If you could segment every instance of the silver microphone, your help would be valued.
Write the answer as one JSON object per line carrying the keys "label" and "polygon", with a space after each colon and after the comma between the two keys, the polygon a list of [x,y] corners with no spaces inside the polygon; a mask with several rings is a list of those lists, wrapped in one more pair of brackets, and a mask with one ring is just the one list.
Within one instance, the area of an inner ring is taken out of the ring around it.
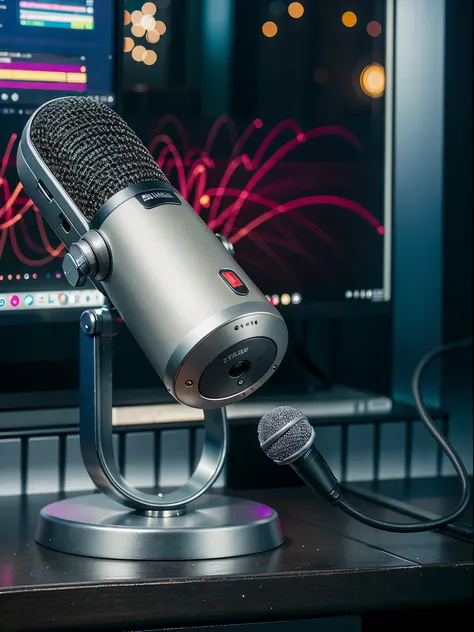
{"label": "silver microphone", "polygon": [[63,269],[71,285],[78,287],[89,279],[110,299],[169,391],[179,402],[195,408],[209,409],[226,406],[244,398],[264,384],[282,362],[289,337],[284,320],[253,283],[222,242],[170,184],[147,149],[119,115],[105,105],[85,97],[65,97],[48,102],[33,114],[23,132],[17,158],[19,177],[27,193],[69,251],[64,258]]}

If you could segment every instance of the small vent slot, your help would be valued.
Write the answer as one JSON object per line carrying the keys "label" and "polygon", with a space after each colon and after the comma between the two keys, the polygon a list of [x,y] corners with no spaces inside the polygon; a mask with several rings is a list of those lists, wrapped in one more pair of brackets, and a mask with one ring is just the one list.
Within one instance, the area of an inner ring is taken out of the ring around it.
{"label": "small vent slot", "polygon": [[70,224],[64,215],[61,213],[59,216],[59,218],[60,224],[65,233],[67,234],[69,233],[71,229],[71,225]]}

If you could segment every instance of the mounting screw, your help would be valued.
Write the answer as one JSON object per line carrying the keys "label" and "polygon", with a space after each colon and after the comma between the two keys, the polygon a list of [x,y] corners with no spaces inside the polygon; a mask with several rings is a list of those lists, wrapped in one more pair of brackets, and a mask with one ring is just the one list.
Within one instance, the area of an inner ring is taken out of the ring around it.
{"label": "mounting screw", "polygon": [[272,367],[272,371],[276,371],[278,367],[278,365],[275,365]]}
{"label": "mounting screw", "polygon": [[193,382],[192,380],[188,380],[185,382],[185,386],[188,387],[188,388],[193,386]]}
{"label": "mounting screw", "polygon": [[92,310],[86,310],[81,316],[80,324],[83,332],[87,335],[92,337],[98,334],[99,324],[97,314]]}
{"label": "mounting screw", "polygon": [[244,384],[244,380],[240,379],[239,381],[238,379],[238,384],[239,386],[243,386]]}

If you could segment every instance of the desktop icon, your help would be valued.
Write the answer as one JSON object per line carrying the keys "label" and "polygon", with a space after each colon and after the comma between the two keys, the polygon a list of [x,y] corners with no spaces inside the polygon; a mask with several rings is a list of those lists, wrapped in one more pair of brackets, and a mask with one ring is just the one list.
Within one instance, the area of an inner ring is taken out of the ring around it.
{"label": "desktop icon", "polygon": [[48,297],[48,304],[53,305],[57,303],[57,298],[55,294],[49,294]]}
{"label": "desktop icon", "polygon": [[64,293],[60,293],[58,299],[60,304],[62,305],[66,305],[68,302],[68,296]]}
{"label": "desktop icon", "polygon": [[34,301],[34,296],[30,294],[29,294],[25,296],[24,301],[27,306],[29,306],[33,305]]}
{"label": "desktop icon", "polygon": [[5,307],[5,300],[4,298],[0,298],[0,309]]}
{"label": "desktop icon", "polygon": [[15,308],[20,304],[20,299],[17,295],[13,295],[10,299],[10,305]]}

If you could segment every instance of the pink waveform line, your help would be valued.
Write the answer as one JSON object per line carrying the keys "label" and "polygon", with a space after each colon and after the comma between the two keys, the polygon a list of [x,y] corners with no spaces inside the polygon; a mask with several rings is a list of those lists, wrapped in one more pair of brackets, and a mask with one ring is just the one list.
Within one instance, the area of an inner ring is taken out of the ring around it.
{"label": "pink waveform line", "polygon": [[302,133],[302,129],[297,122],[290,119],[282,121],[273,128],[261,144],[254,157],[253,161],[254,168],[259,165],[268,148],[281,132],[288,129],[294,132],[296,136]]}
{"label": "pink waveform line", "polygon": [[183,161],[178,149],[170,137],[166,135],[160,135],[157,137],[158,141],[155,146],[160,142],[164,142],[165,146],[158,157],[157,162],[160,165],[164,165],[166,156],[170,153],[173,155],[178,176],[179,188],[183,197],[187,197],[187,187]]}
{"label": "pink waveform line", "polygon": [[[0,225],[0,230],[6,230],[13,226],[20,221],[25,213],[33,204],[31,201],[25,204],[16,214],[15,216],[7,220]],[[6,211],[11,215],[11,210]]]}
{"label": "pink waveform line", "polygon": [[0,167],[0,179],[4,176],[10,155],[12,151],[13,147],[18,135],[16,134],[12,134],[8,142],[5,153],[2,160]]}
{"label": "pink waveform line", "polygon": [[[331,238],[325,231],[302,216],[297,215],[293,210],[292,212],[296,220],[307,227],[326,243],[328,246],[340,255],[344,257],[346,256],[343,250],[339,246],[336,241]],[[253,193],[249,193],[247,199],[251,202],[255,202],[273,210],[280,208],[279,204],[259,194]],[[242,194],[240,189],[229,188],[225,190],[225,195],[231,197],[237,197]],[[214,231],[217,226],[216,220],[213,222],[208,222],[209,228]],[[208,195],[212,195],[219,189],[208,189]]]}
{"label": "pink waveform line", "polygon": [[231,241],[236,243],[256,228],[267,221],[278,215],[289,211],[298,208],[315,205],[334,205],[348,209],[360,215],[361,216],[379,231],[380,224],[376,218],[366,209],[357,203],[351,200],[337,196],[323,195],[318,195],[298,199],[282,205],[265,213],[254,219],[232,236]]}
{"label": "pink waveform line", "polygon": [[12,245],[14,252],[17,258],[23,263],[31,267],[40,265],[44,265],[48,263],[54,259],[54,255],[49,255],[43,258],[44,259],[34,260],[24,256],[18,244],[15,232],[15,226],[11,226],[9,230],[10,241]]}
{"label": "pink waveform line", "polygon": [[61,254],[64,249],[64,245],[60,243],[56,249],[53,248],[48,239],[45,229],[43,219],[40,213],[38,211],[36,214],[36,218],[39,231],[43,244],[48,253],[53,257],[57,257]]}
{"label": "pink waveform line", "polygon": [[[259,165],[268,148],[278,135],[286,129],[290,129],[297,134],[301,133],[301,127],[293,120],[288,119],[276,125],[269,133],[261,144],[253,159],[250,159],[248,155],[244,154],[231,161],[224,175],[220,184],[220,189],[222,192],[229,182],[237,167],[243,164],[248,171],[255,170]],[[217,214],[222,196],[218,191],[212,205],[211,212],[209,217],[210,221],[214,220]],[[245,200],[245,196],[242,198]]]}
{"label": "pink waveform line", "polygon": [[28,247],[35,253],[43,255],[44,253],[44,247],[37,245],[33,240],[29,233],[25,222],[21,221],[18,225],[21,231],[23,239]]}
{"label": "pink waveform line", "polygon": [[2,256],[6,241],[8,234],[7,230],[0,232],[0,261]]}
{"label": "pink waveform line", "polygon": [[230,134],[232,146],[236,144],[238,140],[237,130],[234,121],[230,117],[226,115],[222,115],[216,120],[211,129],[208,136],[205,146],[204,150],[207,155],[210,156],[212,151],[213,145],[219,131],[223,126],[227,126]]}
{"label": "pink waveform line", "polygon": [[256,129],[260,129],[263,125],[260,119],[256,119],[251,125],[250,124],[240,137],[235,145],[231,155],[230,160],[234,159],[242,150],[245,146],[246,143],[255,131]]}
{"label": "pink waveform line", "polygon": [[[156,128],[156,132],[157,134],[163,130],[166,126],[169,123],[174,126],[177,132],[183,147],[183,154],[186,154],[189,150],[189,141],[187,133],[185,129],[182,124],[177,117],[171,114],[167,114],[158,121]],[[151,148],[150,150],[151,154],[153,151]]]}
{"label": "pink waveform line", "polygon": [[[344,128],[337,126],[325,126],[313,129],[305,133],[299,133],[296,138],[289,141],[274,153],[260,168],[249,181],[242,192],[248,192],[252,191],[258,182],[284,157],[301,143],[310,140],[327,135],[339,135],[345,137],[356,145],[360,147],[360,142],[354,134]],[[241,197],[228,209],[227,222],[222,234],[228,235],[232,230],[234,223],[245,200],[245,197]]]}
{"label": "pink waveform line", "polygon": [[242,154],[230,162],[222,178],[219,186],[216,190],[209,217],[210,222],[214,221],[218,213],[220,203],[229,182],[233,174],[242,163],[249,172],[252,168],[252,162],[248,155]]}
{"label": "pink waveform line", "polygon": [[190,170],[191,175],[188,181],[188,198],[190,197],[193,186],[194,186],[196,182],[193,206],[194,210],[199,214],[202,206],[200,201],[207,186],[207,171],[206,167],[212,168],[216,165],[213,160],[209,158],[203,157],[195,161],[191,167]]}
{"label": "pink waveform line", "polygon": [[[0,217],[11,208],[12,208],[16,201],[22,189],[22,185],[18,184],[15,188],[13,192],[6,198],[6,202],[3,207],[0,207]],[[5,185],[5,190],[9,193],[8,187]],[[6,181],[4,178],[4,184]]]}
{"label": "pink waveform line", "polygon": [[193,148],[189,149],[187,153],[186,153],[183,161],[186,167],[190,167],[192,160],[195,156],[199,158],[205,159],[209,159],[209,156],[205,153],[203,149],[199,148]]}

